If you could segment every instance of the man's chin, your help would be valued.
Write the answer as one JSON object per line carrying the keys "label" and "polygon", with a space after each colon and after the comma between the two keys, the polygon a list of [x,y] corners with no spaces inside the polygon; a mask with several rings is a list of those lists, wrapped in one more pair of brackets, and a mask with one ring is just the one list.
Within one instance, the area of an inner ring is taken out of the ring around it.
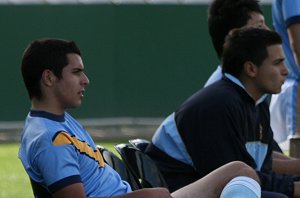
{"label": "man's chin", "polygon": [[280,88],[275,90],[272,92],[269,93],[271,94],[279,94],[281,91],[281,86]]}
{"label": "man's chin", "polygon": [[73,104],[66,107],[66,109],[73,109],[79,107],[81,104],[81,102],[77,104]]}

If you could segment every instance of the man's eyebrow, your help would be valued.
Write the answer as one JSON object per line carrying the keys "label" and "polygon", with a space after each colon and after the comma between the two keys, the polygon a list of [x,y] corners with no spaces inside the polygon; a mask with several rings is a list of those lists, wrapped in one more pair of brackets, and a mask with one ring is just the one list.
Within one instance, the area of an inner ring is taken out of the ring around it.
{"label": "man's eyebrow", "polygon": [[71,69],[73,70],[82,71],[84,70],[84,68],[77,66],[79,67],[75,67]]}

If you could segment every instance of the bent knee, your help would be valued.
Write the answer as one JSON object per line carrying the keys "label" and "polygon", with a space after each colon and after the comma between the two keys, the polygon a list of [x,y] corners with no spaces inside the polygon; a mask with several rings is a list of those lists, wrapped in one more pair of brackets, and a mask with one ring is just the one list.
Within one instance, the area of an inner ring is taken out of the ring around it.
{"label": "bent knee", "polygon": [[245,169],[252,169],[253,171],[253,168],[252,168],[248,165],[245,163],[241,161],[233,161],[227,164],[229,165],[233,168],[238,169],[236,170]]}
{"label": "bent knee", "polygon": [[251,167],[245,163],[241,161],[234,161],[230,163],[234,171],[235,170],[236,170],[238,175],[241,176],[245,176],[253,178],[255,180],[260,183],[259,180],[259,178],[255,170]]}

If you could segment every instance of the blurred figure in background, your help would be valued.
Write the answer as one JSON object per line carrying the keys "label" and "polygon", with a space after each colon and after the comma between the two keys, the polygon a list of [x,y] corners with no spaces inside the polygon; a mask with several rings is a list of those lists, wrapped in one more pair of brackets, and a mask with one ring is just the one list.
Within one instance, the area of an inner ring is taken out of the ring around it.
{"label": "blurred figure in background", "polygon": [[[225,38],[229,32],[235,29],[240,28],[245,26],[250,27],[267,28],[262,10],[261,9],[257,0],[214,0],[210,6],[208,12],[208,28],[210,37],[215,50],[219,59],[222,60],[223,48]],[[222,78],[222,67],[220,64],[213,73],[205,84],[205,87],[213,83]]]}
{"label": "blurred figure in background", "polygon": [[[273,0],[272,5],[272,15],[274,28],[281,36],[283,40],[283,47],[286,58],[286,62],[289,72],[288,77],[282,88],[281,93],[272,96],[270,105],[271,121],[271,125],[273,129],[275,141],[282,142],[288,138],[291,140],[290,145],[290,154],[296,157],[300,157],[300,110],[300,89],[299,85],[300,77],[300,70],[299,66],[300,60],[300,0]],[[294,150],[293,146],[298,146]]]}

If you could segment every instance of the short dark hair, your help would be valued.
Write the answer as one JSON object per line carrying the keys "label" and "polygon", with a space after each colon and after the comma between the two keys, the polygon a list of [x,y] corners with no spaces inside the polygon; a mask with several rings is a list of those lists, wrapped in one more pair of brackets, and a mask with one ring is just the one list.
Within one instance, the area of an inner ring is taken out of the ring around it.
{"label": "short dark hair", "polygon": [[247,24],[247,22],[251,17],[250,13],[255,12],[263,14],[262,10],[261,10],[259,5],[258,0],[214,0],[214,1],[209,8],[208,13],[208,26],[209,32],[213,45],[218,56],[221,59],[225,38],[231,29],[239,28]]}
{"label": "short dark hair", "polygon": [[259,28],[242,28],[234,31],[226,37],[222,59],[222,73],[228,73],[236,77],[239,77],[243,69],[244,62],[250,61],[259,67],[268,55],[267,47],[278,44],[282,44],[281,38],[279,34],[273,31]]}
{"label": "short dark hair", "polygon": [[21,65],[21,69],[24,82],[30,98],[31,99],[34,97],[38,99],[42,99],[42,94],[40,84],[41,77],[44,70],[47,69],[51,70],[58,78],[61,78],[62,71],[64,67],[68,64],[67,54],[71,53],[75,53],[81,56],[81,53],[79,49],[76,45],[74,41],[69,41],[60,39],[48,38],[41,39],[35,40],[28,45],[24,52]]}

